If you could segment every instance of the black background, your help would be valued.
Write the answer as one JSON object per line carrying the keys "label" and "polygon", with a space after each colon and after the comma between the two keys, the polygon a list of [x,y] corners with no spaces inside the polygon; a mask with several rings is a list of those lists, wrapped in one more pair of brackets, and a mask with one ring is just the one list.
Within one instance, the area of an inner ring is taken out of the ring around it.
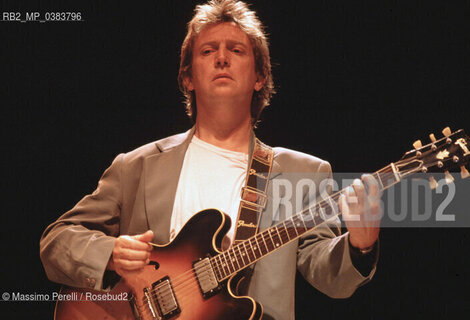
{"label": "black background", "polygon": [[[191,124],[184,114],[181,95],[177,89],[178,53],[195,1],[0,1],[0,10],[21,12],[80,11],[85,22],[1,22],[1,129],[2,135],[1,292],[49,293],[60,287],[47,280],[38,253],[40,235],[47,225],[72,206],[83,196],[93,191],[101,174],[116,155],[157,139],[188,129]],[[468,2],[444,1],[404,1],[255,1],[252,6],[266,25],[270,36],[273,71],[278,93],[264,113],[257,134],[267,144],[295,149],[329,160],[337,172],[373,171],[399,159],[415,139],[425,139],[430,132],[437,134],[445,127],[470,129],[470,35],[467,31],[470,25]],[[468,229],[389,229],[381,230],[381,255],[376,275],[372,282],[361,288],[348,300],[333,300],[318,292],[299,278],[296,295],[297,317],[301,319],[321,318],[459,318],[470,311],[470,262],[467,254],[470,241]],[[19,318],[31,316],[38,319],[52,318],[53,302],[2,302],[0,306],[3,317]],[[470,214],[466,206],[457,214]]]}

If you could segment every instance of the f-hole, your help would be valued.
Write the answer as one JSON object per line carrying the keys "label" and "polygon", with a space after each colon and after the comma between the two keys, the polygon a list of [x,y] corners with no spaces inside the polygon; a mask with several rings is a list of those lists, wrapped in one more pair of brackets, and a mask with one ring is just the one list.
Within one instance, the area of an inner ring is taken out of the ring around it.
{"label": "f-hole", "polygon": [[158,270],[160,266],[158,262],[154,261],[150,261],[149,264],[150,265],[154,265],[155,270]]}

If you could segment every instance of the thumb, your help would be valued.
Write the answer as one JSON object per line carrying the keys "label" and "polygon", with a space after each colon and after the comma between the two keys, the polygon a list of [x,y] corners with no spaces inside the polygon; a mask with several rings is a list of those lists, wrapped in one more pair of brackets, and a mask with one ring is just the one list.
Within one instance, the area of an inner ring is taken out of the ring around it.
{"label": "thumb", "polygon": [[145,232],[145,233],[137,235],[134,236],[134,239],[141,241],[146,243],[152,241],[154,236],[152,230],[149,230]]}

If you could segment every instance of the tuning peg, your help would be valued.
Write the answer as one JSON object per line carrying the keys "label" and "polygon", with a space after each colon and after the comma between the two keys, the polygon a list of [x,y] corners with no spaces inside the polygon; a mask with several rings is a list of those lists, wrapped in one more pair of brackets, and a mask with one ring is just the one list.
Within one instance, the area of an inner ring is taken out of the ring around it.
{"label": "tuning peg", "polygon": [[436,142],[437,140],[432,132],[429,136],[429,137],[431,141],[432,142]]}
{"label": "tuning peg", "polygon": [[451,135],[452,134],[450,129],[451,128],[447,127],[443,129],[442,132],[445,137],[447,137]]}
{"label": "tuning peg", "polygon": [[429,180],[430,186],[432,190],[436,189],[438,185],[438,183],[433,176],[430,176]]}
{"label": "tuning peg", "polygon": [[464,165],[463,165],[459,168],[461,168],[461,178],[464,179],[470,176],[469,172],[468,171]]}
{"label": "tuning peg", "polygon": [[417,140],[413,143],[413,147],[416,149],[418,149],[422,147],[422,143],[421,140]]}
{"label": "tuning peg", "polygon": [[449,184],[453,182],[454,180],[453,176],[449,173],[450,172],[446,170],[445,173],[445,180],[447,184]]}

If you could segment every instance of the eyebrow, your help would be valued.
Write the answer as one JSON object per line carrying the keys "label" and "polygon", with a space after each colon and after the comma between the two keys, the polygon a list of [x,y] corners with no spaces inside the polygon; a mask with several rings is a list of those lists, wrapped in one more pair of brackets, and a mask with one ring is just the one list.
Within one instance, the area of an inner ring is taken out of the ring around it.
{"label": "eyebrow", "polygon": [[[245,48],[247,48],[247,46],[242,42],[235,40],[226,40],[227,44],[230,45],[234,46],[235,45],[240,45],[244,47]],[[198,46],[198,48],[200,48],[207,45],[212,46],[219,46],[217,45],[221,42],[219,41],[207,41]]]}

